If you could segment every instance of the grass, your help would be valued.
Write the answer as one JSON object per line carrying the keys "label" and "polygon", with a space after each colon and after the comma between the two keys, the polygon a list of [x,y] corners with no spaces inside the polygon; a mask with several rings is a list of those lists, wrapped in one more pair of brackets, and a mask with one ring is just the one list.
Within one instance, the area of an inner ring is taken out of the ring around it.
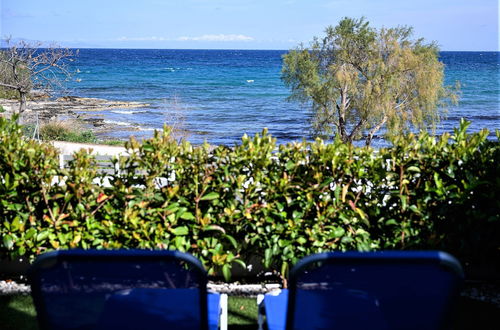
{"label": "grass", "polygon": [[72,121],[56,121],[43,124],[40,129],[40,133],[41,139],[46,141],[50,140],[83,143],[96,143],[97,139],[94,133],[90,130],[84,130],[78,127],[78,125]]}
{"label": "grass", "polygon": [[231,296],[230,295],[228,305],[228,321],[229,329],[257,329],[257,310],[256,299],[254,298]]}
{"label": "grass", "polygon": [[[470,330],[474,329],[491,330],[498,329],[498,324],[500,324],[500,308],[488,303],[475,300],[468,298],[461,297],[455,319],[455,330]],[[36,315],[31,297],[22,295],[15,296],[0,296],[0,326],[2,330],[33,329],[38,329],[36,321]],[[229,296],[229,329],[239,329],[241,330],[257,328],[257,308],[255,298]]]}
{"label": "grass", "polygon": [[[36,318],[36,314],[31,296],[21,295],[13,296],[0,296],[0,328],[3,330],[16,330],[20,329],[33,330],[38,329]],[[257,325],[257,307],[255,298],[239,297],[230,296],[228,304],[229,313],[228,318],[229,329],[238,329],[242,330],[249,329],[256,329]]]}
{"label": "grass", "polygon": [[97,141],[97,144],[100,144],[112,146],[123,146],[125,145],[125,141],[119,140],[103,140],[101,141]]}
{"label": "grass", "polygon": [[14,296],[0,296],[0,325],[3,330],[16,330],[20,329],[27,330],[38,329],[36,321],[36,315],[31,296],[21,295]]}
{"label": "grass", "polygon": [[[80,126],[82,125],[76,121],[54,121],[41,125],[40,130],[40,138],[44,141],[60,141],[80,143],[87,143],[114,146],[124,146],[126,141],[120,140],[98,140],[98,139],[92,130],[84,129]],[[35,129],[35,125],[29,124],[22,127],[24,135],[31,138]],[[1,111],[1,105],[0,107],[0,113]]]}

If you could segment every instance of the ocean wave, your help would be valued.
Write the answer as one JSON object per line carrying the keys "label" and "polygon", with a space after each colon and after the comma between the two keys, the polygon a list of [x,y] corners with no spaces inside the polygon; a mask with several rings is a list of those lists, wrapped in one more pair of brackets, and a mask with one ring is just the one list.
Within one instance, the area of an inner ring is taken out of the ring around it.
{"label": "ocean wave", "polygon": [[499,119],[500,115],[476,115],[478,114],[468,115],[462,114],[458,116],[457,115],[453,116],[447,116],[446,121],[450,122],[454,122],[458,121],[463,118],[467,118],[466,119],[471,121],[478,120],[488,120],[495,121]]}
{"label": "ocean wave", "polygon": [[[162,68],[162,70],[164,70],[172,72],[183,70],[185,69],[184,68],[178,67],[165,67],[167,68]],[[185,70],[192,70],[192,68],[186,68]]]}
{"label": "ocean wave", "polygon": [[133,125],[131,123],[118,121],[108,120],[104,120],[104,123],[113,125],[122,126],[128,126],[132,127]]}
{"label": "ocean wave", "polygon": [[113,110],[110,112],[118,114],[129,114],[144,113],[147,111],[143,110]]}
{"label": "ocean wave", "polygon": [[107,124],[114,125],[118,126],[129,127],[134,130],[143,131],[154,131],[157,129],[150,127],[146,127],[131,123],[127,122],[118,121],[110,120],[104,120],[104,123]]}

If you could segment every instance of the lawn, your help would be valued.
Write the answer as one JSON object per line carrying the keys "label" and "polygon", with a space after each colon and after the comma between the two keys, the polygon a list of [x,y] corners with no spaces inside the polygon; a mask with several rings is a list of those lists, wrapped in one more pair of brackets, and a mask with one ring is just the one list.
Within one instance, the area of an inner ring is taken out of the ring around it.
{"label": "lawn", "polygon": [[0,320],[1,328],[5,330],[18,330],[22,329],[25,330],[38,329],[36,322],[36,314],[31,297],[32,296],[20,295],[14,296],[0,296]]}
{"label": "lawn", "polygon": [[[461,297],[456,315],[456,324],[455,329],[460,330],[478,329],[485,330],[497,330],[500,323],[500,309],[491,304],[467,298]],[[4,330],[25,330],[38,329],[36,322],[36,314],[30,296],[0,296],[0,328]],[[253,298],[229,296],[229,329],[257,329],[257,311],[256,300]]]}
{"label": "lawn", "polygon": [[[20,295],[14,296],[0,296],[0,329],[5,330],[34,330],[38,329],[36,321],[36,314],[31,297],[32,296]],[[229,312],[228,321],[229,325],[229,329],[257,329],[257,313],[256,298],[251,298],[230,296],[228,306]]]}

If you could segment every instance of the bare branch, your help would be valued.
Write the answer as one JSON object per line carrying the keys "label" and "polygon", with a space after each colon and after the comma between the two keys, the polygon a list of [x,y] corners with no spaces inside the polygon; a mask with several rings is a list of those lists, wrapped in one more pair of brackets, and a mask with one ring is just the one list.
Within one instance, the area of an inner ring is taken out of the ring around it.
{"label": "bare branch", "polygon": [[46,48],[42,48],[42,44],[39,42],[30,43],[23,41],[14,44],[8,39],[4,41],[8,48],[0,49],[0,86],[6,88],[17,91],[19,94],[20,105],[19,110],[20,115],[25,110],[26,104],[27,94],[34,89],[39,89],[49,93],[53,92],[56,87],[62,87],[62,82],[71,76],[68,66],[68,62],[74,55],[73,51],[54,46]]}
{"label": "bare branch", "polygon": [[5,87],[11,89],[17,89],[18,87],[18,86],[5,83],[1,82],[0,81],[0,86]]}

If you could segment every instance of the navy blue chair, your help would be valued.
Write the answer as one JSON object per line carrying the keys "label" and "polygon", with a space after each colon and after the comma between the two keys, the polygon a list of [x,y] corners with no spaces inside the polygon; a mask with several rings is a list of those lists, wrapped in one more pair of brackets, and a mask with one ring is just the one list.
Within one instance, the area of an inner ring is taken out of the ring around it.
{"label": "navy blue chair", "polygon": [[220,314],[227,311],[224,306],[220,294],[207,294],[207,275],[200,262],[191,255],[175,251],[125,250],[61,250],[44,254],[38,257],[30,269],[29,277],[39,325],[42,330],[85,329],[218,329]]}
{"label": "navy blue chair", "polygon": [[335,252],[312,255],[303,259],[291,270],[289,280],[289,289],[273,294],[268,294],[259,298],[259,322],[262,326],[265,314],[268,329],[358,329],[417,330],[450,329],[452,325],[452,314],[463,280],[463,273],[460,263],[453,257],[447,253],[435,251],[380,251],[378,252]]}

